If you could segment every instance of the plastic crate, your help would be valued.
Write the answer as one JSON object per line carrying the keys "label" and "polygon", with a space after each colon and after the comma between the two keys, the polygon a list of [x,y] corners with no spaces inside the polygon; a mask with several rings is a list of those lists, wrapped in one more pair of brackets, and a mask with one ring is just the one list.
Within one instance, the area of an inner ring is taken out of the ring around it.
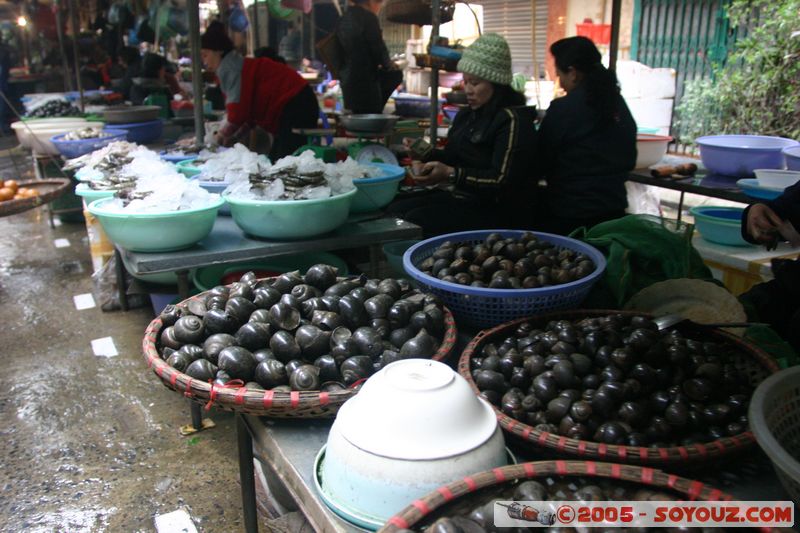
{"label": "plastic crate", "polygon": [[574,239],[547,233],[531,232],[540,240],[552,243],[560,250],[567,249],[582,253],[589,257],[597,267],[588,277],[565,284],[531,289],[497,289],[466,286],[440,280],[419,270],[416,266],[432,255],[439,245],[446,241],[462,244],[473,245],[483,242],[490,233],[498,233],[505,238],[512,237],[517,238],[527,232],[520,230],[484,230],[448,234],[425,240],[406,250],[403,259],[404,270],[419,284],[421,289],[439,296],[457,319],[456,323],[481,328],[487,328],[519,318],[533,316],[545,312],[578,308],[605,270],[606,260],[602,253],[594,247]]}

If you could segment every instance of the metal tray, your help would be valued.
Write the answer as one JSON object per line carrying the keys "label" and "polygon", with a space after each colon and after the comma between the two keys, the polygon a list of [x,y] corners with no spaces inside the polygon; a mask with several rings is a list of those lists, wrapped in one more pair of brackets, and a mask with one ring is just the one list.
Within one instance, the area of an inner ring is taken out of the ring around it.
{"label": "metal tray", "polygon": [[109,124],[122,124],[153,121],[158,118],[161,110],[161,106],[131,106],[127,107],[121,107],[103,110],[103,119]]}

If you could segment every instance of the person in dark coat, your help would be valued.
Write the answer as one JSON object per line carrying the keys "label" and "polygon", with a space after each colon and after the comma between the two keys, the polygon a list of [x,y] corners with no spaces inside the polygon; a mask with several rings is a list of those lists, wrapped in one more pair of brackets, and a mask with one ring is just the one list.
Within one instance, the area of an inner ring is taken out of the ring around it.
{"label": "person in dark coat", "polygon": [[142,57],[137,48],[132,46],[126,46],[120,51],[119,58],[119,62],[125,70],[120,82],[118,89],[125,99],[129,100],[134,78],[140,77],[142,68]]}
{"label": "person in dark coat", "polygon": [[627,203],[625,184],[628,172],[634,168],[637,156],[636,143],[636,124],[620,92],[616,75],[601,64],[601,55],[592,41],[584,37],[571,37],[554,42],[549,49],[554,57],[560,83],[567,95],[552,101],[539,129],[541,174],[547,179],[546,207],[542,225],[544,230],[565,235],[582,226],[590,227],[602,222],[624,216]]}
{"label": "person in dark coat", "polygon": [[382,0],[353,0],[339,21],[336,31],[337,36],[342,46],[342,54],[343,64],[340,69],[340,82],[344,100],[344,108],[356,114],[371,113],[381,113],[390,95],[402,81],[402,74],[390,59],[387,47],[383,39],[378,17],[382,4]]}
{"label": "person in dark coat", "polygon": [[439,190],[421,198],[396,201],[388,210],[422,227],[427,236],[466,230],[516,227],[529,228],[528,218],[532,215],[536,182],[533,165],[536,151],[535,108],[525,106],[525,97],[510,86],[512,79],[510,50],[504,38],[496,34],[485,34],[464,51],[457,68],[463,73],[468,105],[457,114],[448,133],[448,142],[443,150],[434,150],[423,157],[424,165],[417,165],[416,182],[423,185],[452,184],[452,191]]}
{"label": "person in dark coat", "polygon": [[[773,259],[772,264],[773,280],[756,285],[739,297],[748,311],[750,319],[768,323],[800,354],[800,259]],[[777,199],[749,206],[743,214],[741,228],[743,238],[754,244],[764,244],[772,248],[778,241],[789,240],[796,245],[800,236],[796,233],[800,225],[800,182],[788,188]]]}

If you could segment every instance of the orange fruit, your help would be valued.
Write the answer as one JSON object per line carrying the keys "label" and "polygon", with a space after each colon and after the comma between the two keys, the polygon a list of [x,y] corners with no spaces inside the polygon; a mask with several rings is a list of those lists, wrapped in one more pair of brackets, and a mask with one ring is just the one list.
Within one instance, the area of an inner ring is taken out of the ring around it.
{"label": "orange fruit", "polygon": [[9,200],[13,198],[15,194],[14,191],[9,188],[5,187],[1,188],[0,189],[0,201],[5,201]]}
{"label": "orange fruit", "polygon": [[12,179],[13,180],[6,180],[3,185],[3,187],[8,188],[15,192],[16,193],[19,187],[18,183],[17,181]]}
{"label": "orange fruit", "polygon": [[30,188],[29,190],[28,188],[28,196],[31,197],[38,196],[39,194],[39,193],[38,189],[34,188]]}

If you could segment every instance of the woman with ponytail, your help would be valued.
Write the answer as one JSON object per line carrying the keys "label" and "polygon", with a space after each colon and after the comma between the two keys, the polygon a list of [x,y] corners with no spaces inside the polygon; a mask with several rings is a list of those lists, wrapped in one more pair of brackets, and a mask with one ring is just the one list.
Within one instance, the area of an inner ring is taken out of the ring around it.
{"label": "woman with ponytail", "polygon": [[636,125],[621,94],[615,73],[605,68],[601,62],[601,55],[592,41],[584,37],[569,37],[553,43],[549,49],[555,60],[556,70],[561,86],[568,94],[551,102],[539,131],[539,150],[542,175],[547,179],[546,211],[543,225],[545,230],[566,235],[581,226],[590,227],[604,221],[624,216],[627,205],[625,182],[627,173],[634,168],[637,155],[636,146]]}

